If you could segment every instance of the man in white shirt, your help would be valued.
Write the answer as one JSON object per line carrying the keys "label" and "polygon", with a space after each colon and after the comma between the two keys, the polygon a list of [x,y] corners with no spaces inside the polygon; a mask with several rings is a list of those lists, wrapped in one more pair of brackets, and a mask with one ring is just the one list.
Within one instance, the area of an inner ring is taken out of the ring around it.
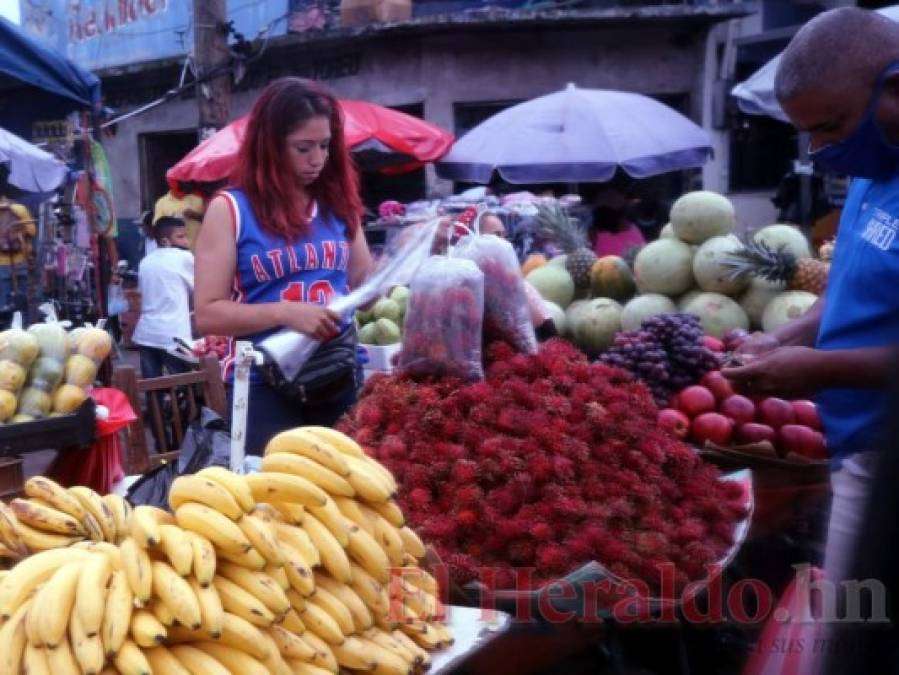
{"label": "man in white shirt", "polygon": [[184,221],[174,217],[162,217],[153,226],[157,248],[143,258],[139,266],[138,274],[141,297],[141,315],[134,332],[133,342],[139,346],[142,378],[160,377],[165,370],[174,373],[187,371],[187,364],[171,353],[175,337],[192,343],[190,304],[194,283],[194,260],[190,250]]}

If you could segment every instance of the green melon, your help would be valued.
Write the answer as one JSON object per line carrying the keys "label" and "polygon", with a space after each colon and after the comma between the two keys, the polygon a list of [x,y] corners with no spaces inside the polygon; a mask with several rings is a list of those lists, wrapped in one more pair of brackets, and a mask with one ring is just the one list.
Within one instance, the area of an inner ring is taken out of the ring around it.
{"label": "green melon", "polygon": [[684,312],[698,316],[703,329],[706,334],[721,339],[729,330],[737,328],[749,329],[749,320],[744,310],[732,299],[722,294],[711,292],[702,292],[684,307]]}
{"label": "green melon", "polygon": [[660,314],[677,312],[677,307],[671,299],[661,294],[644,294],[634,298],[624,306],[621,317],[622,329],[628,331],[639,330],[643,322],[649,318]]}
{"label": "green melon", "polygon": [[689,245],[676,239],[659,239],[645,246],[636,257],[635,266],[636,284],[641,293],[658,293],[672,297],[686,292],[694,283],[692,267],[693,254]]}
{"label": "green melon", "polygon": [[609,298],[598,298],[587,302],[575,313],[572,333],[575,344],[589,354],[598,354],[612,345],[615,336],[621,329],[621,316],[623,309],[619,303]]}
{"label": "green melon", "polygon": [[718,193],[703,190],[686,193],[674,202],[670,214],[670,221],[676,238],[688,243],[699,244],[713,237],[728,234],[733,231],[735,224],[735,210],[730,200]]}
{"label": "green melon", "polygon": [[543,298],[564,308],[571,303],[575,293],[575,287],[571,276],[564,268],[557,265],[548,264],[533,271],[527,275],[526,279],[540,294]]}

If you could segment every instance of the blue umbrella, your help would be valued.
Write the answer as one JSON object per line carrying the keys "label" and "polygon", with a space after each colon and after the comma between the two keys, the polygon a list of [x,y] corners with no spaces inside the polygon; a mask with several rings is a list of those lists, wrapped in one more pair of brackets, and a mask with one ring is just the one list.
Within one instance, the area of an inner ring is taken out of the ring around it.
{"label": "blue umbrella", "polygon": [[448,154],[437,166],[437,175],[452,180],[488,183],[494,170],[508,183],[554,183],[603,182],[611,179],[619,168],[635,178],[643,178],[668,172],[701,166],[712,154],[711,141],[706,131],[673,109],[649,97],[627,92],[581,89],[569,84],[565,90],[528,101],[496,114],[459,139]]}

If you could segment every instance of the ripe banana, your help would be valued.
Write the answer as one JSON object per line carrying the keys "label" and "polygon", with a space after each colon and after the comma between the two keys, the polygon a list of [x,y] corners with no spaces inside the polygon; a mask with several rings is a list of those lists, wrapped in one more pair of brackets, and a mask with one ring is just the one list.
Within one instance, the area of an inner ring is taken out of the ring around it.
{"label": "ripe banana", "polygon": [[186,645],[171,646],[170,650],[183,666],[194,675],[231,675],[230,671],[220,662],[206,652],[194,647]]}
{"label": "ripe banana", "polygon": [[428,594],[436,598],[439,594],[439,589],[436,579],[425,570],[417,566],[405,566],[400,568],[399,572],[404,580]]}
{"label": "ripe banana", "polygon": [[407,661],[398,654],[387,649],[375,642],[363,637],[358,639],[362,642],[364,647],[372,656],[376,664],[372,671],[373,675],[411,675],[414,669],[413,664]]}
{"label": "ripe banana", "polygon": [[64,639],[55,648],[46,650],[48,661],[48,665],[51,671],[59,675],[80,675],[81,671],[68,639]]}
{"label": "ripe banana", "polygon": [[250,474],[244,477],[256,501],[271,502],[293,502],[298,503],[305,507],[314,506],[323,506],[327,499],[327,493],[307,479],[291,474],[279,472],[268,472],[262,473]]}
{"label": "ripe banana", "polygon": [[204,505],[192,501],[181,505],[175,512],[175,517],[179,526],[185,529],[193,531],[206,537],[217,547],[226,552],[239,554],[250,550],[251,544],[238,526],[230,519],[218,512]]}
{"label": "ripe banana", "polygon": [[0,501],[0,542],[4,543],[8,548],[20,556],[24,556],[28,554],[28,549],[21,540],[17,531],[16,527],[18,520],[10,508],[4,503]]}
{"label": "ripe banana", "polygon": [[193,559],[192,567],[194,575],[201,586],[206,587],[210,585],[214,576],[216,567],[216,556],[212,543],[205,537],[195,532],[184,530],[191,542]]}
{"label": "ripe banana", "polygon": [[316,591],[325,590],[335,596],[347,607],[351,614],[355,628],[353,632],[360,633],[373,625],[374,621],[370,611],[362,600],[351,587],[337,582],[327,574],[315,572]]}
{"label": "ripe banana", "polygon": [[290,583],[285,570],[284,570],[283,566],[267,565],[263,571],[268,575],[273,578],[282,590],[287,591],[290,587]]}
{"label": "ripe banana", "polygon": [[302,611],[305,607],[306,601],[306,597],[297,591],[296,589],[290,588],[286,593],[292,609],[296,612]]}
{"label": "ripe banana", "polygon": [[266,446],[264,456],[282,452],[292,453],[308,457],[318,462],[341,476],[347,476],[349,470],[345,455],[337,450],[333,446],[301,428],[297,428],[282,432],[273,437]]}
{"label": "ripe banana", "polygon": [[103,540],[109,542],[114,542],[116,538],[116,521],[109,507],[98,493],[88,487],[82,486],[75,486],[68,489],[69,493],[75,496],[87,512],[94,517],[103,533]]}
{"label": "ripe banana", "polygon": [[300,659],[307,660],[312,658],[315,654],[315,650],[297,634],[279,625],[275,625],[269,628],[269,634],[274,641],[282,657],[286,659]]}
{"label": "ripe banana", "polygon": [[262,627],[269,627],[275,620],[274,614],[259,600],[253,595],[225,577],[217,575],[212,584],[218,592],[225,611],[236,615],[255,625]]}
{"label": "ripe banana", "polygon": [[396,501],[391,499],[385,502],[372,502],[367,505],[389,523],[396,528],[402,528],[405,524],[405,519],[402,511]]}
{"label": "ripe banana", "polygon": [[373,537],[375,536],[375,528],[374,524],[366,513],[362,510],[359,502],[354,499],[350,499],[342,497],[335,497],[334,500],[342,514],[350,521],[354,523]]}
{"label": "ripe banana", "polygon": [[308,513],[312,515],[328,528],[334,537],[342,547],[346,547],[348,543],[347,529],[348,525],[347,520],[343,515],[333,500],[329,497],[323,507],[312,507],[308,509]]}
{"label": "ripe banana", "polygon": [[352,559],[360,565],[373,577],[383,584],[388,582],[391,562],[387,554],[378,541],[353,523],[349,526],[347,551]]}
{"label": "ripe banana", "polygon": [[12,675],[19,674],[26,644],[26,630],[25,623],[28,612],[31,606],[31,601],[29,600],[21,604],[0,629],[0,673]]}
{"label": "ripe banana", "polygon": [[313,665],[336,674],[339,670],[339,666],[330,644],[311,631],[307,631],[301,638],[315,649],[315,654],[310,661]]}
{"label": "ripe banana", "polygon": [[154,614],[146,609],[138,609],[133,612],[131,619],[130,631],[131,637],[138,646],[144,648],[150,648],[162,644],[167,635],[166,626],[156,618]]}
{"label": "ripe banana", "polygon": [[289,502],[275,502],[264,505],[275,510],[280,514],[280,520],[286,523],[296,525],[301,525],[305,517],[305,508],[300,504]]}
{"label": "ripe banana", "polygon": [[76,660],[85,675],[97,675],[102,670],[106,659],[99,634],[92,636],[87,636],[77,612],[72,612],[69,623],[69,640]]}
{"label": "ripe banana", "polygon": [[347,584],[351,580],[350,562],[343,548],[328,528],[311,513],[307,513],[302,526],[320,553],[322,566],[337,580]]}
{"label": "ripe banana", "polygon": [[109,559],[112,569],[122,569],[123,565],[121,552],[118,546],[112,543],[105,541],[80,541],[72,545],[72,548],[82,549],[93,554],[100,554],[105,555]]}
{"label": "ripe banana", "polygon": [[170,488],[168,499],[172,510],[176,510],[180,505],[189,502],[197,502],[205,505],[236,521],[243,515],[244,511],[229,490],[219,483],[210,478],[197,475],[186,475],[177,477]]}
{"label": "ripe banana", "polygon": [[76,549],[55,549],[34,554],[18,563],[3,579],[0,583],[0,618],[5,619],[15,613],[37,587],[49,579],[59,567],[69,562],[86,558],[89,554],[84,551]]}
{"label": "ripe banana", "polygon": [[348,456],[347,461],[350,471],[346,478],[356,492],[359,497],[371,502],[379,502],[388,501],[396,491],[372,465],[363,459]]}
{"label": "ripe banana", "polygon": [[313,665],[312,663],[294,659],[290,659],[288,663],[291,669],[293,675],[326,675],[338,673],[339,667],[332,670]]}
{"label": "ripe banana", "polygon": [[94,636],[100,631],[105,609],[106,591],[113,568],[110,557],[102,553],[93,553],[85,562],[77,586],[77,594],[75,598],[74,611],[78,613],[83,628],[87,636]]}
{"label": "ripe banana", "polygon": [[342,644],[331,646],[340,666],[354,670],[367,671],[374,671],[378,664],[374,657],[373,650],[361,638],[354,636],[348,637]]}
{"label": "ripe banana", "polygon": [[159,528],[161,546],[173,568],[181,576],[187,576],[191,573],[193,566],[193,549],[192,542],[186,531],[175,525],[162,524]]}
{"label": "ripe banana", "polygon": [[253,546],[269,564],[282,565],[284,561],[283,555],[281,553],[271,525],[264,520],[252,514],[246,514],[236,522],[243,533]]}
{"label": "ripe banana", "polygon": [[392,566],[399,567],[403,565],[405,551],[402,538],[399,533],[398,529],[384,518],[378,514],[374,513],[373,521],[374,520],[376,533],[375,538],[384,550],[388,557]]}
{"label": "ripe banana", "polygon": [[365,452],[359,444],[349,436],[330,427],[318,426],[303,426],[303,430],[328,443],[333,447],[344,454],[362,458],[366,456]]}
{"label": "ripe banana", "polygon": [[219,549],[216,554],[219,561],[228,561],[245,567],[252,570],[260,570],[264,569],[267,563],[260,553],[256,549],[252,548],[245,552],[237,553],[227,552],[223,550]]}
{"label": "ripe banana", "polygon": [[154,560],[151,564],[153,583],[153,594],[170,608],[176,620],[184,626],[196,630],[201,626],[201,615],[199,602],[189,583],[182,577],[168,564]]}
{"label": "ripe banana", "polygon": [[340,599],[323,588],[317,587],[314,594],[307,599],[307,604],[310,603],[314,604],[331,616],[344,635],[352,635],[355,631],[355,625],[352,613]]}
{"label": "ripe banana", "polygon": [[161,537],[156,511],[153,507],[145,505],[139,505],[134,507],[129,521],[131,535],[138,545],[145,549],[159,544]]}
{"label": "ripe banana", "polygon": [[[176,620],[172,610],[169,606],[162,602],[157,601],[149,604],[149,609],[160,622],[169,629],[182,628],[185,632],[190,630],[180,626],[176,626]],[[168,637],[171,640],[175,639],[175,635],[169,630]],[[189,631],[193,634],[199,635],[199,631]]]}
{"label": "ripe banana", "polygon": [[81,522],[87,512],[78,499],[57,483],[44,476],[36,476],[27,480],[24,485],[24,491],[27,496],[37,498],[46,502],[51,506],[73,517],[76,521]]}
{"label": "ripe banana", "polygon": [[230,673],[238,673],[242,675],[269,675],[269,671],[259,660],[240,650],[221,644],[213,642],[198,642],[194,646],[210,655],[227,668]]}
{"label": "ripe banana", "polygon": [[48,657],[46,650],[33,644],[30,641],[26,643],[23,658],[23,666],[22,671],[28,675],[51,675]]}
{"label": "ripe banana", "polygon": [[[61,566],[36,594],[29,614],[28,623],[36,622],[37,636],[36,645],[54,648],[64,641],[69,620],[76,597],[76,590],[79,584],[79,578],[84,568],[90,561],[77,560]],[[105,556],[97,556],[106,561]]]}
{"label": "ripe banana", "polygon": [[313,573],[310,567],[298,551],[286,543],[282,543],[282,550],[286,559],[284,569],[292,588],[302,595],[307,596],[311,594],[314,590],[314,582]]}
{"label": "ripe banana", "polygon": [[263,660],[264,665],[272,675],[293,675],[291,669],[281,655],[273,638],[266,632],[261,632],[262,638],[268,649],[268,653],[267,658]]}
{"label": "ripe banana", "polygon": [[[280,621],[277,625],[296,635],[302,635],[306,630],[305,625],[302,621],[297,613],[297,611],[292,608],[285,613]],[[304,601],[302,606],[306,606]]]}
{"label": "ripe banana", "polygon": [[130,628],[134,596],[123,571],[114,571],[111,576],[107,595],[103,621],[100,633],[103,647],[107,657],[111,657],[119,651],[126,639]]}
{"label": "ripe banana", "polygon": [[362,633],[361,636],[399,656],[408,664],[415,666],[420,665],[421,661],[417,652],[412,650],[404,643],[399,642],[394,636],[379,628],[370,628]]}
{"label": "ripe banana", "polygon": [[416,660],[422,668],[426,669],[430,667],[431,663],[431,659],[429,654],[426,650],[422,648],[404,633],[400,629],[395,629],[390,634],[397,642],[416,655]]}
{"label": "ripe banana", "polygon": [[387,590],[383,584],[373,577],[362,567],[354,563],[351,564],[352,572],[351,588],[363,601],[371,611],[374,618],[387,617],[390,610],[390,602]]}
{"label": "ripe banana", "polygon": [[224,610],[217,591],[213,586],[202,587],[195,578],[191,577],[187,579],[199,603],[201,618],[201,624],[200,629],[214,639],[218,639],[221,635]]}
{"label": "ripe banana", "polygon": [[46,551],[52,549],[67,547],[83,538],[83,536],[70,536],[46,532],[39,530],[28,525],[21,521],[17,521],[16,526],[16,531],[19,539],[31,552],[40,551]]}
{"label": "ripe banana", "polygon": [[396,493],[398,489],[398,485],[395,478],[387,468],[377,460],[370,456],[366,456],[364,460],[382,479],[390,488],[392,493]]}
{"label": "ripe banana", "polygon": [[320,553],[306,531],[301,527],[284,523],[275,523],[275,530],[278,538],[281,543],[285,543],[294,548],[303,558],[310,567],[314,567],[321,564]]}
{"label": "ripe banana", "polygon": [[144,650],[144,654],[149,664],[154,675],[164,674],[167,675],[192,675],[170,651],[166,647],[160,646]]}
{"label": "ripe banana", "polygon": [[119,547],[122,559],[122,567],[131,590],[136,600],[143,606],[149,602],[152,595],[152,574],[149,555],[145,549],[141,548],[133,538],[129,537],[122,541]]}
{"label": "ripe banana", "polygon": [[222,467],[212,466],[201,470],[197,475],[204,478],[208,478],[218,483],[224,487],[229,491],[243,511],[248,513],[252,511],[256,502],[243,476],[234,473]]}
{"label": "ripe banana", "polygon": [[307,632],[313,633],[327,642],[332,645],[336,645],[340,644],[344,641],[345,636],[337,622],[323,609],[316,604],[312,602],[307,597],[307,603],[304,609],[299,614],[307,628]]}
{"label": "ripe banana", "polygon": [[0,558],[5,558],[13,560],[19,560],[23,556],[9,548],[4,543],[0,542]]}
{"label": "ripe banana", "polygon": [[283,452],[266,455],[262,460],[262,472],[279,472],[293,474],[309,480],[329,494],[350,497],[355,496],[355,491],[346,479],[314,459],[301,455]]}
{"label": "ripe banana", "polygon": [[132,509],[126,500],[120,496],[112,493],[101,497],[109,509],[114,519],[116,531],[116,536],[114,541],[118,542],[122,538],[129,532],[129,522]]}
{"label": "ripe banana", "polygon": [[106,541],[105,540],[103,531],[100,525],[92,514],[89,511],[85,516],[83,524],[88,536],[92,542],[98,543]]}
{"label": "ripe banana", "polygon": [[428,622],[424,622],[422,627],[418,627],[414,624],[404,623],[400,625],[400,630],[408,636],[422,648],[428,650],[433,650],[441,648],[445,644],[441,637]]}
{"label": "ripe banana", "polygon": [[260,660],[265,661],[269,655],[269,645],[259,628],[239,616],[225,612],[222,621],[222,634],[219,641],[223,644],[236,648],[249,654]]}
{"label": "ripe banana", "polygon": [[407,525],[399,528],[399,533],[403,543],[404,550],[415,558],[419,560],[423,559],[426,554],[426,547],[415,531]]}
{"label": "ripe banana", "polygon": [[20,522],[42,531],[47,532],[72,536],[86,536],[87,532],[81,522],[70,515],[38,499],[27,499],[15,498],[8,504]]}
{"label": "ripe banana", "polygon": [[253,596],[264,605],[276,616],[282,616],[291,606],[285,593],[275,580],[263,572],[249,570],[244,567],[228,562],[224,562],[219,565],[218,573],[225,578],[234,583]]}
{"label": "ripe banana", "polygon": [[121,675],[152,675],[153,672],[147,659],[140,647],[131,640],[126,640],[114,657],[114,665]]}

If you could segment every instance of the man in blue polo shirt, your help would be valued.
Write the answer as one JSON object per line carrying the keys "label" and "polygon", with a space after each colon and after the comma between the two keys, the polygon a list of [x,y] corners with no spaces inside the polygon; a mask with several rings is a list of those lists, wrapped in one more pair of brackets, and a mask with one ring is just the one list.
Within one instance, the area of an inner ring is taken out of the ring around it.
{"label": "man in blue polo shirt", "polygon": [[812,158],[826,169],[853,177],[840,223],[827,291],[808,314],[772,333],[755,336],[744,346],[747,365],[723,371],[739,389],[754,394],[790,396],[816,394],[831,456],[833,497],[825,558],[826,573],[835,581],[844,580],[862,523],[887,412],[886,382],[894,366],[895,346],[899,344],[899,151],[899,67],[899,24],[875,13],[853,8],[842,8],[821,14],[799,30],[784,53],[774,86],[781,105],[797,128],[810,134]]}

